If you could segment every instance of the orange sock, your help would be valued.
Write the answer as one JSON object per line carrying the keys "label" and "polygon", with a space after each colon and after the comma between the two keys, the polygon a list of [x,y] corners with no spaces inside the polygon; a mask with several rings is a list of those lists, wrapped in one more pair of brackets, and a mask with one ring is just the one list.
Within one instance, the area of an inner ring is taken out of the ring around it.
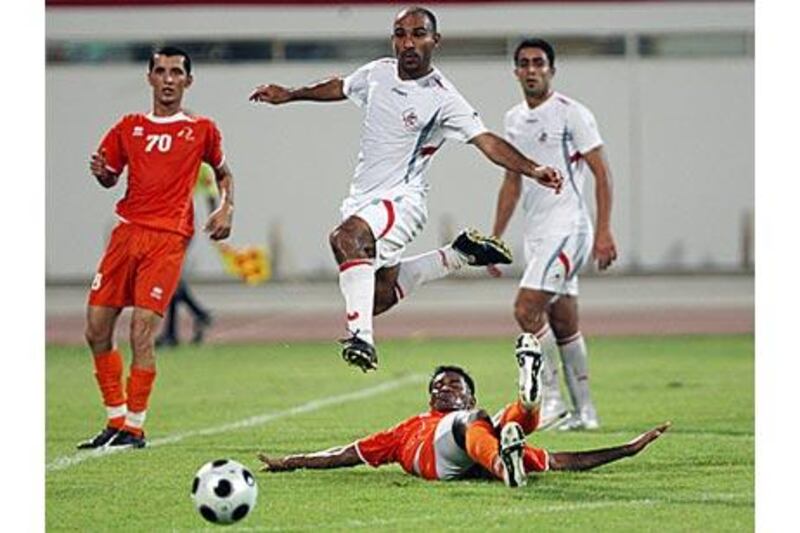
{"label": "orange sock", "polygon": [[107,414],[109,427],[122,428],[126,413],[126,400],[122,385],[123,363],[122,356],[118,350],[112,350],[94,355],[93,360],[95,368],[95,376],[102,395]]}
{"label": "orange sock", "polygon": [[145,419],[148,401],[156,374],[155,368],[132,367],[127,382],[128,410],[123,429],[138,436],[143,434],[142,428]]}
{"label": "orange sock", "polygon": [[526,473],[535,472],[542,472],[549,469],[548,460],[548,455],[546,451],[542,449],[532,447],[526,444],[523,453],[523,462]]}
{"label": "orange sock", "polygon": [[502,472],[498,472],[499,463],[497,460],[499,453],[499,441],[494,431],[492,424],[484,420],[479,420],[470,424],[466,433],[466,450],[469,457],[499,478],[502,478]]}
{"label": "orange sock", "polygon": [[540,418],[540,410],[538,406],[532,411],[526,409],[519,399],[516,402],[507,406],[504,411],[498,426],[502,427],[507,423],[511,421],[519,423],[526,435],[530,434],[539,426]]}

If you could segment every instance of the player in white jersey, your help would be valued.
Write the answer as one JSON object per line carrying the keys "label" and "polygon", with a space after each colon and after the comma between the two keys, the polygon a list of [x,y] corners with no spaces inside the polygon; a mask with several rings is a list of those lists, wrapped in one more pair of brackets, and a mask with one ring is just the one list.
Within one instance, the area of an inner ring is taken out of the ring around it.
{"label": "player in white jersey", "polygon": [[442,73],[431,65],[432,54],[440,39],[435,16],[428,9],[413,7],[402,10],[394,19],[392,41],[396,57],[370,62],[344,78],[334,78],[311,86],[291,89],[272,84],[259,86],[250,97],[251,101],[279,104],[295,100],[334,101],[349,99],[365,111],[358,160],[349,196],[341,205],[342,223],[330,234],[330,243],[339,267],[339,282],[346,306],[348,338],[343,341],[342,358],[365,371],[378,368],[373,336],[372,317],[389,309],[423,283],[443,277],[466,264],[477,265],[511,261],[511,254],[501,241],[480,236],[474,231],[462,232],[451,245],[401,261],[403,250],[422,230],[427,219],[426,198],[428,187],[424,174],[434,154],[448,138],[474,144],[492,161],[516,173],[531,177],[555,194],[562,185],[561,175],[551,167],[541,166],[523,155],[506,141],[486,129],[476,112]]}
{"label": "player in white jersey", "polygon": [[[505,137],[526,155],[544,164],[557,167],[566,179],[561,195],[556,195],[512,171],[507,172],[499,194],[493,234],[498,237],[502,235],[520,197],[524,212],[524,246],[527,264],[514,306],[515,317],[523,331],[536,334],[546,354],[543,373],[544,399],[542,410],[542,427],[559,425],[563,429],[595,429],[600,424],[590,395],[586,345],[579,328],[577,300],[578,290],[577,273],[585,263],[596,260],[600,270],[607,269],[618,256],[610,224],[612,187],[610,171],[595,118],[587,108],[578,102],[551,89],[551,82],[555,72],[555,54],[551,45],[542,39],[529,39],[521,42],[514,53],[515,73],[524,93],[524,101],[510,109],[505,116]],[[593,230],[584,190],[586,175],[594,174],[597,223]],[[573,407],[572,413],[568,412],[560,392],[557,351],[560,355]],[[490,274],[499,275],[499,270],[490,265]]]}

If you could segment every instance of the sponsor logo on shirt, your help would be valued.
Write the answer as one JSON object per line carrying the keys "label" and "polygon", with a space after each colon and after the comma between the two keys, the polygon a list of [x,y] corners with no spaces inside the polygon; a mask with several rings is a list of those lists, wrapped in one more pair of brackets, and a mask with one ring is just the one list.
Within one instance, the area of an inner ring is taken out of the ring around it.
{"label": "sponsor logo on shirt", "polygon": [[132,136],[135,137],[140,137],[144,135],[144,130],[142,126],[135,126],[133,129]]}
{"label": "sponsor logo on shirt", "polygon": [[176,136],[179,138],[183,138],[187,141],[190,142],[194,140],[194,133],[192,128],[188,126],[183,127]]}
{"label": "sponsor logo on shirt", "polygon": [[411,108],[404,111],[402,115],[403,123],[407,129],[414,129],[418,124],[419,119],[414,109]]}
{"label": "sponsor logo on shirt", "polygon": [[396,87],[393,87],[391,90],[397,94],[401,96],[406,97],[408,96],[408,93]]}

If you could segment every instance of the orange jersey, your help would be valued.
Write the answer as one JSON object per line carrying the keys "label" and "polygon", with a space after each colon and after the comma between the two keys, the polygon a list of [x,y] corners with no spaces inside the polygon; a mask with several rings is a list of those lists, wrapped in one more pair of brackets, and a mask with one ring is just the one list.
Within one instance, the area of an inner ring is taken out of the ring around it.
{"label": "orange jersey", "polygon": [[194,231],[193,193],[200,165],[204,161],[216,168],[221,167],[224,162],[220,131],[211,119],[179,113],[168,117],[157,117],[151,114],[130,114],[125,116],[111,128],[102,140],[99,149],[104,152],[108,170],[118,174],[128,167],[127,188],[124,197],[117,203],[116,212],[122,219],[140,225],[156,229],[169,231],[191,237]]}
{"label": "orange jersey", "polygon": [[435,462],[434,435],[438,422],[449,413],[431,410],[430,412],[411,417],[388,430],[373,434],[356,442],[356,448],[362,460],[374,467],[395,462],[399,463],[406,472],[428,479],[437,479]]}

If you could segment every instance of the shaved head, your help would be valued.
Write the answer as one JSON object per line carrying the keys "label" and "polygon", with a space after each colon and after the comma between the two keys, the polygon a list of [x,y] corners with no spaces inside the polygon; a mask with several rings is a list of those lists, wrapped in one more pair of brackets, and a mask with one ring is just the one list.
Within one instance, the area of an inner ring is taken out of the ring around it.
{"label": "shaved head", "polygon": [[437,33],[437,20],[435,15],[428,9],[418,6],[413,6],[402,9],[395,17],[395,22],[409,15],[423,15],[427,20],[427,25],[429,30],[433,33]]}

